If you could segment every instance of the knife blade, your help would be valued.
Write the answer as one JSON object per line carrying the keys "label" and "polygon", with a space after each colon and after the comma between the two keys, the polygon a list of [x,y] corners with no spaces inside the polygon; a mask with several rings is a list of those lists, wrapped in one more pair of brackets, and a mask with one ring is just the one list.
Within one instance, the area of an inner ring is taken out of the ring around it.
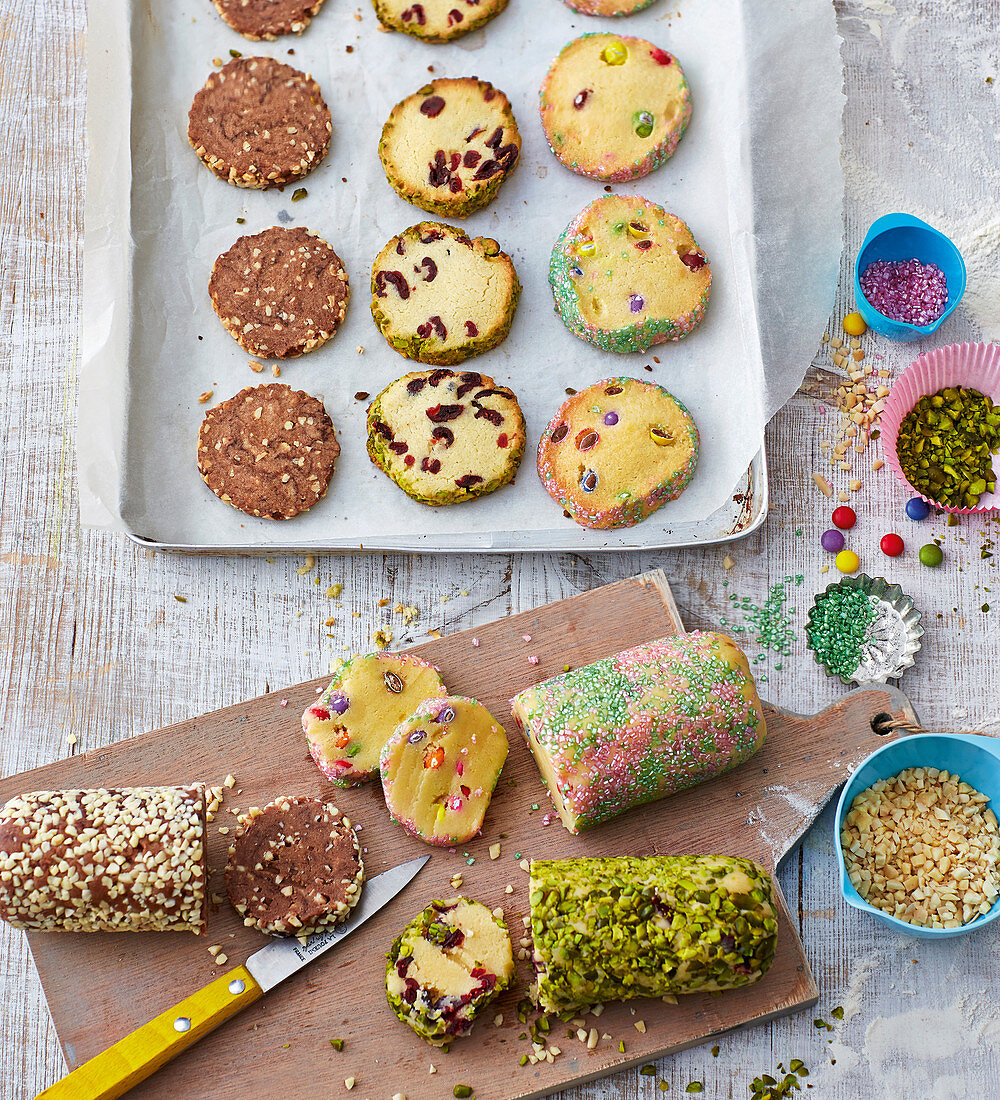
{"label": "knife blade", "polygon": [[249,957],[245,965],[234,968],[172,1008],[149,1021],[39,1094],[35,1100],[115,1100],[210,1032],[347,937],[396,897],[431,858],[423,855],[369,879],[350,918],[341,925],[309,936],[304,943],[291,939],[272,942]]}

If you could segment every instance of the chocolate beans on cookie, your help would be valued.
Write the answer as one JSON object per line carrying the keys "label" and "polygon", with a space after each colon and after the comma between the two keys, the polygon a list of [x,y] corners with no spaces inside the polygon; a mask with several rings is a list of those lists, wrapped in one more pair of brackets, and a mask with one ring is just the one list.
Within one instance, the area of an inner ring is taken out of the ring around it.
{"label": "chocolate beans on cookie", "polygon": [[230,848],[225,875],[228,897],[248,926],[278,936],[303,936],[344,920],[361,896],[364,873],[359,845],[350,821],[335,808],[314,798],[298,796],[277,798],[262,809],[254,808],[241,817]]}
{"label": "chocolate beans on cookie", "polygon": [[448,42],[479,28],[506,8],[509,0],[372,0],[376,15],[385,29],[403,32],[430,43]]}
{"label": "chocolate beans on cookie", "polygon": [[409,716],[424,699],[445,695],[445,686],[434,666],[410,654],[373,653],[352,658],[340,667],[330,685],[303,713],[302,723],[311,754],[321,772],[335,784],[346,787],[359,785],[378,773],[380,750],[401,721]]}
{"label": "chocolate beans on cookie", "polygon": [[518,162],[521,140],[508,98],[491,84],[471,78],[434,80],[396,105],[383,129],[378,152],[389,183],[402,198],[427,211],[444,216],[463,217],[487,205]]}
{"label": "chocolate beans on cookie", "polygon": [[286,228],[274,226],[255,234],[242,237],[214,263],[208,289],[214,307],[227,330],[248,353],[265,358],[286,359],[302,355],[323,344],[336,332],[344,318],[349,297],[348,276],[339,258],[327,242],[303,227]]}
{"label": "chocolate beans on cookie", "polygon": [[468,500],[497,490],[512,480],[522,457],[525,441],[525,422],[515,395],[506,387],[498,387],[492,378],[473,371],[454,371],[442,368],[409,373],[394,381],[374,399],[368,411],[368,450],[371,460],[414,500],[429,505],[446,505]]}
{"label": "chocolate beans on cookie", "polygon": [[322,6],[324,0],[213,0],[214,5],[225,22],[246,38],[253,40],[272,40],[282,35],[302,33]]}
{"label": "chocolate beans on cookie", "polygon": [[453,365],[498,346],[509,333],[521,288],[512,261],[491,238],[470,238],[463,230],[441,223],[420,222],[390,240],[378,255],[372,267],[372,316],[387,342],[404,357],[433,365]]}
{"label": "chocolate beans on cookie", "polygon": [[309,75],[268,57],[235,58],[211,75],[196,96],[189,112],[188,139],[200,158],[217,176],[234,186],[261,189],[276,187],[305,176],[316,167],[328,151],[332,130],[331,116],[317,83]]}

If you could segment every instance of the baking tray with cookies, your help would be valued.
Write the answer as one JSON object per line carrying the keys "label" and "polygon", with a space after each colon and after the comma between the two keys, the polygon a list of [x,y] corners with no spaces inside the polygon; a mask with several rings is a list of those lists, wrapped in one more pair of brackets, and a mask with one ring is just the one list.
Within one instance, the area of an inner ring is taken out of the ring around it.
{"label": "baking tray with cookies", "polygon": [[[620,19],[555,0],[443,4],[297,5],[211,5],[205,0],[110,0],[90,5],[87,199],[78,445],[82,523],[120,529],[145,546],[191,551],[354,550],[494,551],[631,549],[711,543],[751,532],[768,511],[763,425],[795,389],[814,350],[807,335],[825,321],[840,244],[836,35],[801,34],[801,12],[759,19],[760,0],[720,0],[712,6],[648,4]],[[785,76],[835,81],[828,106],[777,105],[753,91],[780,47]],[[834,197],[803,212],[784,201],[795,164],[805,162]]]}
{"label": "baking tray with cookies", "polygon": [[304,1100],[341,1094],[431,1100],[453,1095],[495,1100],[537,1097],[816,1003],[817,987],[773,873],[834,792],[877,743],[874,718],[916,721],[906,698],[891,688],[855,691],[821,714],[800,717],[760,702],[745,656],[721,634],[685,633],[667,582],[658,570],[397,653],[357,657],[334,674],[0,781],[0,831],[4,852],[0,915],[24,928],[71,1074],[42,1094],[49,1100],[198,1096],[207,1100],[288,1093]]}

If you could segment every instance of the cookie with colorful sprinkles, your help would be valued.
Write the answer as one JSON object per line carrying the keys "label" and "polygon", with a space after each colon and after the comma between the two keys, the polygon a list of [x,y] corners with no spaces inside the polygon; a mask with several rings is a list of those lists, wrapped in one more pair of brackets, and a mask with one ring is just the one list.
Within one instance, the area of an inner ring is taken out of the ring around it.
{"label": "cookie with colorful sprinkles", "polygon": [[621,17],[631,15],[646,9],[653,4],[656,0],[562,0],[566,5],[578,13],[590,16]]}
{"label": "cookie with colorful sprinkles", "polygon": [[424,699],[445,695],[445,686],[434,665],[409,654],[373,653],[352,658],[341,666],[329,686],[302,714],[302,724],[312,757],[320,771],[332,782],[343,787],[355,787],[378,774],[380,750],[398,725],[411,714]]}
{"label": "cookie with colorful sprinkles", "polygon": [[683,220],[639,196],[606,195],[590,203],[563,231],[552,250],[549,279],[557,312],[571,333],[608,351],[620,353],[644,351],[655,344],[686,338],[704,319],[713,279],[710,263]]}
{"label": "cookie with colorful sprinkles", "polygon": [[409,833],[431,845],[444,846],[466,843],[479,833],[508,752],[507,737],[502,725],[476,700],[454,695],[425,700],[396,730],[381,751],[380,770],[385,800],[391,816]]}
{"label": "cookie with colorful sprinkles", "polygon": [[510,0],[419,0],[373,0],[375,14],[385,29],[403,32],[429,43],[446,43],[478,29],[505,9]]}
{"label": "cookie with colorful sprinkles", "polygon": [[714,633],[693,632],[641,645],[527,688],[511,701],[514,719],[524,734],[561,819],[570,832],[577,833],[634,808],[721,775],[749,759],[763,743],[767,732],[761,704],[746,656],[729,637]]}
{"label": "cookie with colorful sprinkles", "polygon": [[213,0],[214,5],[224,21],[238,33],[251,40],[273,40],[282,35],[302,33],[322,6],[324,0]]}
{"label": "cookie with colorful sprinkles", "polygon": [[643,177],[666,162],[673,155],[689,123],[692,111],[690,90],[683,70],[674,55],[644,39],[607,33],[589,33],[570,42],[555,59],[540,89],[540,115],[551,151],[570,170],[610,184]]}
{"label": "cookie with colorful sprinkles", "polygon": [[700,437],[694,421],[682,403],[658,384],[619,377],[602,380],[570,397],[545,429],[538,446],[537,469],[544,488],[579,525],[591,528],[617,528],[633,526],[682,493],[693,478],[699,455]]}

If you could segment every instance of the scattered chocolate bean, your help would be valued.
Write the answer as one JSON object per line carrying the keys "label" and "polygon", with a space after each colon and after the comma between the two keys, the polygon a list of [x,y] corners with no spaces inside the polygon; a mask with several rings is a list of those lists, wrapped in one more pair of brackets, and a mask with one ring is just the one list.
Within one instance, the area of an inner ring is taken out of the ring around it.
{"label": "scattered chocolate bean", "polygon": [[558,425],[553,431],[551,437],[551,442],[556,443],[560,442],[567,436],[570,427],[564,422]]}
{"label": "scattered chocolate bean", "polygon": [[398,694],[403,691],[404,684],[400,677],[395,673],[391,671],[387,671],[384,675],[384,681],[387,689],[393,693]]}
{"label": "scattered chocolate bean", "polygon": [[682,263],[694,272],[699,270],[704,267],[707,261],[705,257],[698,252],[690,252],[680,257]]}

